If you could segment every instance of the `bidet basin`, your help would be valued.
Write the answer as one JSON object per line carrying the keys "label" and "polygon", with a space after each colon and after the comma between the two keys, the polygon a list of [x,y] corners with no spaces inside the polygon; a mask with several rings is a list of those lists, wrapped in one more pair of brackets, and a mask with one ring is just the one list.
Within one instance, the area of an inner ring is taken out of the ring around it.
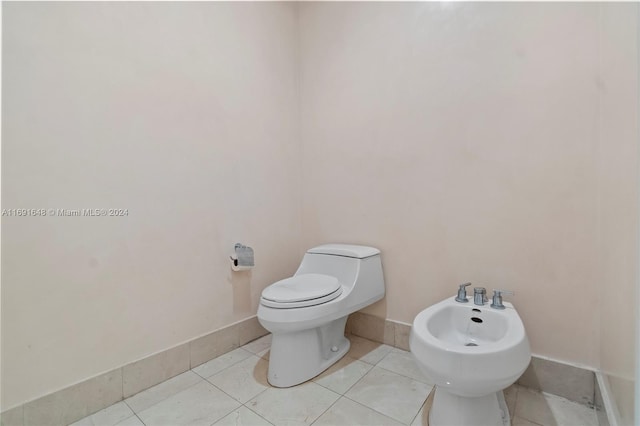
{"label": "bidet basin", "polygon": [[420,312],[414,320],[410,338],[411,351],[423,372],[438,386],[458,395],[468,397],[479,396],[504,389],[513,383],[524,371],[530,362],[530,350],[523,324],[517,312],[510,303],[505,303],[505,310],[491,309],[489,305],[481,306],[458,303],[451,297]]}
{"label": "bidet basin", "polygon": [[[452,349],[462,346],[473,347],[491,345],[504,337],[508,329],[507,319],[504,315],[485,309],[483,313],[482,309],[456,305],[447,304],[440,309],[434,310],[431,315],[425,314],[428,332],[445,346]],[[482,349],[474,349],[475,354]]]}

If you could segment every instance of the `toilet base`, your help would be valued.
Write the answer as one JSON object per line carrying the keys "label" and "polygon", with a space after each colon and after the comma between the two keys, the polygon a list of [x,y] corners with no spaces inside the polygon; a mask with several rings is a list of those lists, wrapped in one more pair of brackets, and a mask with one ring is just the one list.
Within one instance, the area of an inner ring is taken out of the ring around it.
{"label": "toilet base", "polygon": [[464,397],[449,393],[443,388],[436,387],[433,403],[429,415],[429,426],[475,426],[479,425],[492,426],[511,426],[510,417],[502,391],[479,397]]}
{"label": "toilet base", "polygon": [[267,379],[271,385],[277,387],[289,387],[305,382],[321,373],[343,357],[348,351],[350,347],[350,342],[344,335],[347,316],[341,318],[315,328],[282,333],[273,332],[269,360]]}

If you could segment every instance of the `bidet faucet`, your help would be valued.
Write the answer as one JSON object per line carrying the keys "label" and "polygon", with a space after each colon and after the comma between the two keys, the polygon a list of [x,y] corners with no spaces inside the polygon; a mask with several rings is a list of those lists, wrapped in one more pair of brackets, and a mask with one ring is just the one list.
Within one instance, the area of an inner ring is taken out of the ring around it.
{"label": "bidet faucet", "polygon": [[486,288],[482,287],[475,287],[474,290],[474,304],[480,306],[482,306],[489,301],[486,295]]}
{"label": "bidet faucet", "polygon": [[503,290],[498,290],[494,289],[494,294],[492,298],[491,308],[503,310],[501,309],[505,309],[505,307],[502,302],[502,293],[507,294],[514,295],[515,293],[511,291]]}
{"label": "bidet faucet", "polygon": [[457,296],[455,298],[456,301],[462,303],[466,303],[468,302],[466,292],[466,287],[471,285],[470,281],[469,283],[460,284],[459,287]]}

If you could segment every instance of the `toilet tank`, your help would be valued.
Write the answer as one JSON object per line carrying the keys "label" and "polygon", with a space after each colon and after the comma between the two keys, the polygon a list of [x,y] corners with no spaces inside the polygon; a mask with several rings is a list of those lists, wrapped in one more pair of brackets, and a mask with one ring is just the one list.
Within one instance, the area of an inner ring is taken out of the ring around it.
{"label": "toilet tank", "polygon": [[346,290],[350,292],[350,297],[355,297],[361,301],[379,300],[385,295],[384,281],[380,254],[380,250],[372,247],[355,245],[339,244],[326,244],[309,249],[304,256],[300,265],[295,275],[313,273],[323,274],[336,277]]}

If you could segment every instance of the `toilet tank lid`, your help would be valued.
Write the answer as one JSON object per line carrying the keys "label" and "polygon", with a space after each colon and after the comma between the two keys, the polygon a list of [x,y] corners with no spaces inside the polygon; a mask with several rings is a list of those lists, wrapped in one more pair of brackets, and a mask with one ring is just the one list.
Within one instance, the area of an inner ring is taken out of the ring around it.
{"label": "toilet tank lid", "polygon": [[356,245],[342,244],[325,244],[310,249],[306,252],[313,254],[324,254],[341,256],[362,259],[376,255],[380,253],[379,249],[372,247]]}

